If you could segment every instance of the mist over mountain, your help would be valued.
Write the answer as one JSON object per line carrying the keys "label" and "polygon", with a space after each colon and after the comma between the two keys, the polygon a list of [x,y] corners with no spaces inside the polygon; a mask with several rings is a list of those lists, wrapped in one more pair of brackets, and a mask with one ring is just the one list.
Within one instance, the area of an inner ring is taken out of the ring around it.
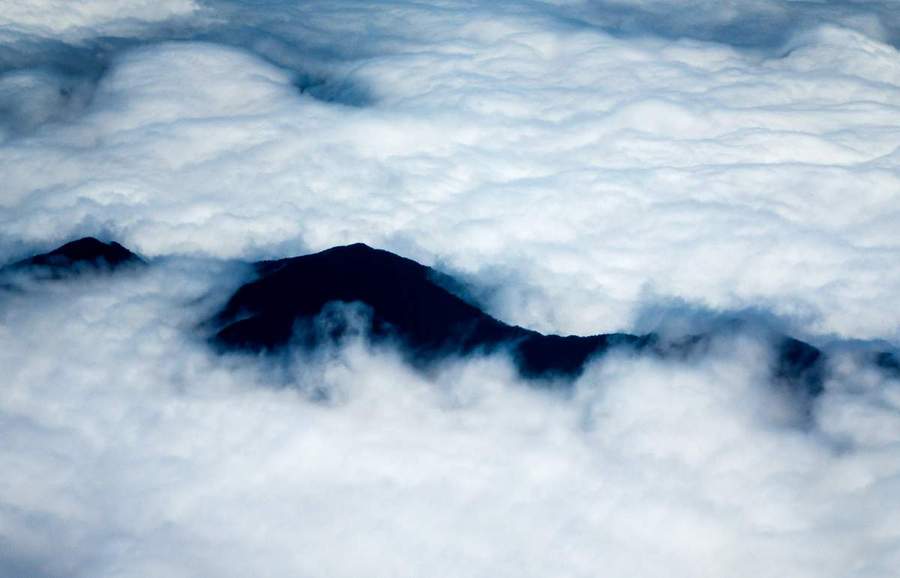
{"label": "mist over mountain", "polygon": [[[406,258],[359,243],[330,249],[317,254],[255,263],[253,267],[258,277],[241,286],[205,326],[215,328],[210,345],[221,351],[275,352],[292,347],[308,350],[337,345],[354,331],[373,341],[387,340],[406,351],[406,360],[417,366],[452,356],[509,352],[524,378],[578,378],[587,362],[613,350],[683,359],[706,347],[716,333],[688,335],[672,342],[656,334],[634,335],[622,333],[585,336],[544,335],[521,327],[504,324],[448,290],[446,285],[465,289],[458,281]],[[0,280],[64,280],[87,274],[107,273],[146,262],[118,243],[86,237],[65,244],[53,250],[0,267]],[[799,392],[821,394],[822,352],[807,343],[781,335],[770,335],[777,351],[773,364],[773,378],[784,379]],[[890,370],[896,362],[890,352],[876,352],[877,366]],[[352,310],[340,310],[343,305],[364,307],[356,320]],[[739,318],[730,321],[731,330],[741,330]]]}
{"label": "mist over mountain", "polygon": [[[289,345],[310,349],[340,341],[349,331],[362,331],[368,338],[395,340],[412,363],[426,363],[445,356],[507,351],[525,378],[574,378],[581,374],[587,362],[611,351],[625,352],[679,359],[706,348],[716,333],[687,335],[671,341],[654,333],[639,335],[622,333],[581,336],[544,335],[521,327],[507,325],[488,315],[434,281],[440,274],[411,260],[361,244],[333,248],[313,255],[256,263],[255,268],[260,278],[241,286],[211,322],[218,327],[212,342],[224,350],[276,351]],[[767,336],[774,344],[773,377],[789,382],[794,391],[815,396],[821,392],[823,364],[820,351],[807,343],[775,333]],[[331,304],[362,304],[362,322],[355,325],[337,311],[323,331],[321,316]],[[731,330],[740,330],[740,320],[731,321]],[[443,278],[444,284],[459,285],[455,280]]]}
{"label": "mist over mountain", "polygon": [[113,271],[124,266],[143,263],[142,259],[121,245],[115,242],[105,243],[92,237],[86,237],[65,244],[51,251],[20,260],[0,268],[0,276],[26,275],[33,278],[63,278],[87,272]]}
{"label": "mist over mountain", "polygon": [[691,578],[893,578],[900,563],[900,86],[900,14],[894,0],[386,0],[157,0],[0,0],[0,573],[0,577],[72,578],[372,576]]}

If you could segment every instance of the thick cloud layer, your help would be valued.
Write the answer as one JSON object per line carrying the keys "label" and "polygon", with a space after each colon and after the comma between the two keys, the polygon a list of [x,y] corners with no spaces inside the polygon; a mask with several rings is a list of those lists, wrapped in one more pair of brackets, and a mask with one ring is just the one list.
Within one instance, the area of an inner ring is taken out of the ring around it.
{"label": "thick cloud layer", "polygon": [[[114,55],[75,119],[59,101],[61,79],[35,69],[7,72],[0,85],[35,87],[10,98],[8,139],[0,151],[6,182],[0,219],[11,248],[24,241],[33,246],[107,228],[125,243],[150,254],[188,253],[232,257],[279,256],[358,240],[396,250],[472,277],[481,287],[506,287],[484,297],[499,316],[545,330],[580,333],[629,328],[648,302],[676,298],[715,309],[765,307],[791,319],[797,331],[897,339],[898,314],[897,163],[900,60],[894,47],[852,29],[831,25],[796,31],[785,51],[761,54],[687,40],[621,37],[561,19],[556,11],[507,5],[374,8],[367,4],[327,4],[253,11],[231,5],[221,11],[275,28],[269,40],[257,29],[225,36],[250,46],[226,47],[220,42],[146,43]],[[343,54],[322,56],[326,42]]]}
{"label": "thick cloud layer", "polygon": [[663,325],[690,331],[723,311],[754,316],[819,345],[832,337],[900,341],[900,55],[894,2],[657,2],[648,0],[572,2],[171,2],[0,3],[0,264],[90,233],[114,239],[156,261],[150,268],[108,278],[45,284],[0,298],[0,576],[425,576],[890,576],[899,565],[900,384],[838,355],[809,426],[766,380],[763,344],[739,338],[702,362],[678,365],[638,359],[608,360],[586,373],[569,396],[526,386],[502,357],[461,361],[424,376],[403,365],[397,353],[354,342],[314,359],[270,361],[212,355],[195,329],[247,274],[229,259],[283,257],[362,240],[461,276],[470,295],[501,320],[552,333],[645,332]]}
{"label": "thick cloud layer", "polygon": [[900,512],[895,498],[900,488],[900,384],[843,359],[816,405],[814,426],[799,427],[795,408],[767,383],[763,345],[739,338],[697,365],[664,364],[648,359],[607,359],[580,379],[571,393],[533,388],[517,381],[511,364],[501,357],[454,363],[429,377],[411,371],[392,351],[372,351],[352,340],[343,349],[277,366],[211,354],[191,328],[219,304],[208,299],[210,287],[227,288],[235,279],[230,267],[193,260],[171,260],[115,276],[40,286],[3,302],[0,353],[5,370],[0,419],[2,575],[39,577],[312,575],[319,576],[414,576],[444,574],[468,576],[782,576],[889,576],[900,561]]}

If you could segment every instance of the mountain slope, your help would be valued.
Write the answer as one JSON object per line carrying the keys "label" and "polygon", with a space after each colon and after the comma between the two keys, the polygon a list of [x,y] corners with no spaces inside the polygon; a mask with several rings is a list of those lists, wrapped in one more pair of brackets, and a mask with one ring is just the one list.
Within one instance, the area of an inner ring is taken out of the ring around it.
{"label": "mountain slope", "polygon": [[0,268],[0,277],[11,277],[23,275],[39,279],[59,279],[92,272],[112,271],[125,266],[143,264],[142,259],[118,243],[114,242],[105,243],[93,237],[85,237],[65,244],[51,251],[18,261]]}
{"label": "mountain slope", "polygon": [[[332,302],[361,303],[369,308],[365,328],[373,339],[396,339],[413,362],[426,362],[447,355],[463,355],[476,351],[489,352],[503,349],[509,351],[522,374],[527,377],[575,377],[581,372],[588,360],[614,349],[671,357],[683,357],[706,348],[714,335],[696,335],[674,342],[662,342],[657,334],[635,335],[620,333],[585,336],[547,335],[502,323],[455,295],[434,280],[437,274],[431,269],[406,258],[356,243],[305,256],[256,263],[259,278],[240,287],[212,322],[217,329],[212,341],[221,349],[273,352],[290,344],[313,349],[324,341],[337,339],[349,329],[339,321],[324,332],[315,330],[313,321]],[[815,347],[785,336],[776,336],[774,378],[800,385],[814,394],[821,388],[823,354]]]}

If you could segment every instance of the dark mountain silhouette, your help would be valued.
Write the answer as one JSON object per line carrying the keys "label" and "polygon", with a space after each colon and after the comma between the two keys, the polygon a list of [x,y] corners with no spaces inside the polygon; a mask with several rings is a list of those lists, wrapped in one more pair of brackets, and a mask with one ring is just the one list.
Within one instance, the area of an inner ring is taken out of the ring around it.
{"label": "dark mountain silhouette", "polygon": [[143,263],[142,259],[121,245],[115,242],[105,243],[93,237],[87,237],[68,243],[47,253],[41,254],[15,262],[0,269],[0,274],[5,280],[18,274],[40,279],[60,279],[91,272],[113,271],[122,267]]}
{"label": "dark mountain silhouette", "polygon": [[244,285],[233,295],[213,323],[220,328],[213,341],[223,348],[271,352],[292,342],[313,348],[323,340],[337,339],[347,328],[338,324],[325,335],[315,331],[297,331],[298,322],[311,321],[331,302],[362,303],[370,308],[369,331],[374,339],[391,338],[399,340],[414,361],[426,361],[450,354],[463,354],[509,348],[526,376],[541,376],[555,373],[571,375],[579,371],[589,357],[614,346],[641,348],[647,345],[647,338],[623,334],[599,335],[587,337],[546,336],[530,330],[502,323],[450,292],[434,281],[435,273],[429,268],[389,252],[357,244],[330,249],[313,255],[257,263],[260,278]]}
{"label": "dark mountain silhouette", "polygon": [[[445,288],[452,285],[444,275],[409,259],[361,244],[333,248],[311,255],[255,263],[257,277],[240,287],[217,314],[203,326],[212,333],[210,341],[219,352],[240,351],[273,354],[290,347],[313,349],[361,328],[345,314],[329,315],[331,305],[337,303],[365,305],[361,329],[374,341],[390,340],[400,346],[411,363],[421,366],[451,355],[499,351],[509,352],[523,376],[530,378],[577,377],[589,360],[613,350],[672,359],[685,359],[706,352],[718,339],[745,330],[740,320],[725,324],[725,328],[668,341],[655,333],[640,335],[618,333],[583,336],[546,335],[499,321]],[[87,273],[110,272],[145,262],[118,242],[105,243],[88,236],[56,249],[0,268],[0,287],[14,287],[9,283],[20,275],[40,279],[64,279]],[[826,356],[819,348],[785,335],[769,333],[773,346],[772,378],[802,396],[816,396],[822,391]],[[893,352],[873,351],[870,362],[884,373],[900,378],[900,362]]]}
{"label": "dark mountain silhouette", "polygon": [[[545,335],[521,327],[504,324],[445,289],[446,283],[436,283],[436,271],[408,259],[360,244],[332,248],[313,255],[256,263],[258,278],[240,287],[211,323],[217,329],[212,342],[222,350],[274,352],[290,344],[308,348],[339,338],[349,328],[338,323],[325,332],[312,330],[314,320],[331,302],[364,303],[370,311],[366,329],[374,339],[396,339],[412,362],[426,362],[448,355],[463,355],[477,351],[509,350],[522,374],[530,378],[578,376],[588,360],[612,350],[683,358],[708,347],[713,335],[696,335],[667,343],[654,333],[639,335],[619,333],[584,336]],[[823,353],[810,344],[784,336],[776,336],[774,378],[816,396],[822,389]]]}
{"label": "dark mountain silhouette", "polygon": [[900,379],[900,359],[896,354],[889,352],[877,352],[872,355],[875,366],[882,370],[885,373],[895,378]]}

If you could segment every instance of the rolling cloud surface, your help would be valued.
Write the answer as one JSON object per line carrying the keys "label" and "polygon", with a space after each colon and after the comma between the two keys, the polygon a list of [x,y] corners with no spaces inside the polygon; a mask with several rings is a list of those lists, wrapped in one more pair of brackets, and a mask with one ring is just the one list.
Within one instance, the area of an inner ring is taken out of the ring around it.
{"label": "rolling cloud surface", "polygon": [[[87,0],[0,2],[0,261],[3,265],[89,233],[118,241],[148,259],[148,268],[31,285],[0,295],[0,577],[327,576],[891,577],[900,563],[900,379],[861,363],[855,348],[897,349],[900,337],[900,20],[892,1],[691,1],[615,0],[572,2],[122,2]],[[425,373],[409,367],[396,350],[357,337],[318,352],[271,358],[213,353],[199,327],[250,274],[241,262],[303,254],[358,240],[411,257],[461,279],[466,297],[502,321],[550,333],[696,331],[724,317],[748,318],[820,345],[839,343],[809,420],[769,382],[767,343],[755,334],[735,334],[702,358],[678,363],[626,355],[603,358],[565,389],[524,383],[503,354],[452,360]]]}

